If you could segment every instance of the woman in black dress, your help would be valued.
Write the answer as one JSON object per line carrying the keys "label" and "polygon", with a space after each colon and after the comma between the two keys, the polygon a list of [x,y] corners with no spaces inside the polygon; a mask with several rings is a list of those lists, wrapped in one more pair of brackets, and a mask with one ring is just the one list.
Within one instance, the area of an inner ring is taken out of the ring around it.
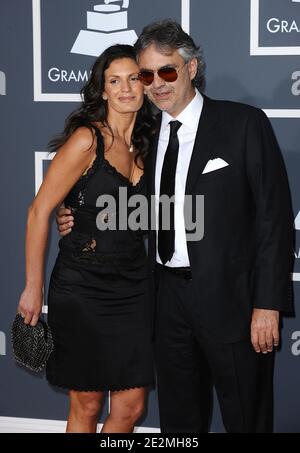
{"label": "woman in black dress", "polygon": [[[50,142],[50,149],[57,151],[41,187],[29,210],[26,243],[26,286],[20,299],[18,310],[25,318],[25,322],[35,325],[41,312],[43,297],[44,256],[47,242],[49,218],[53,210],[62,202],[70,209],[75,221],[71,232],[59,241],[60,250],[51,277],[48,298],[48,320],[54,336],[55,348],[47,364],[47,378],[51,384],[69,389],[70,403],[67,432],[95,432],[104,392],[111,391],[110,412],[101,432],[132,432],[135,423],[143,412],[146,389],[153,384],[153,379],[150,317],[147,293],[147,262],[142,231],[119,227],[119,202],[119,189],[126,190],[128,199],[131,195],[145,194],[143,164],[154,129],[154,122],[148,102],[144,100],[142,84],[138,80],[138,69],[133,48],[126,45],[117,45],[109,48],[95,61],[89,81],[82,91],[84,101],[80,108],[68,117],[63,134]],[[116,210],[111,214],[96,205],[100,195],[111,195],[116,203]],[[116,229],[105,229],[105,223],[115,219]]]}

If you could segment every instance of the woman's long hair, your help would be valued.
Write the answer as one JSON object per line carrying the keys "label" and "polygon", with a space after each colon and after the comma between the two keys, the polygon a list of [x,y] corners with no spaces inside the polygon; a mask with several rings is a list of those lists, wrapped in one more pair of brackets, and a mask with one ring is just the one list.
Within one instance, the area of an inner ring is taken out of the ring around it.
{"label": "woman's long hair", "polygon": [[[84,126],[88,128],[93,132],[92,124],[98,122],[108,127],[113,137],[113,133],[108,121],[107,101],[103,100],[102,96],[104,91],[105,79],[104,72],[114,60],[125,58],[129,58],[136,61],[136,56],[134,48],[129,45],[115,45],[106,49],[96,60],[94,64],[88,81],[81,90],[82,101],[81,106],[70,114],[65,121],[65,126],[62,134],[55,137],[49,142],[48,147],[50,153],[58,150],[68,139],[77,128]],[[145,96],[143,104],[137,115],[136,120],[131,139],[131,141],[137,151],[134,162],[139,163],[139,158],[144,161],[149,148],[151,139],[155,132],[155,118],[150,103]]]}

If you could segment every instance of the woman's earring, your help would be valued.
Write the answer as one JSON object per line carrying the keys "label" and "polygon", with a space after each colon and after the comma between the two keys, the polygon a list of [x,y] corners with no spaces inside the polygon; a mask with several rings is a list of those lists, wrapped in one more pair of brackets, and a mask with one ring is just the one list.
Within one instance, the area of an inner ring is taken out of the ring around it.
{"label": "woman's earring", "polygon": [[105,94],[102,95],[103,100],[107,101],[107,95]]}

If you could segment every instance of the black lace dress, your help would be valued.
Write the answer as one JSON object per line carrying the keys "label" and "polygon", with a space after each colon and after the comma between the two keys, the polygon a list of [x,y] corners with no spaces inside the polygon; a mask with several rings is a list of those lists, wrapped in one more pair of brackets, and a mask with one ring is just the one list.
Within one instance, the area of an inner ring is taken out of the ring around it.
{"label": "black lace dress", "polygon": [[51,277],[48,296],[48,320],[54,336],[55,348],[47,364],[47,379],[51,384],[70,389],[85,391],[108,390],[118,390],[153,385],[152,353],[147,274],[147,261],[142,232],[125,229],[100,231],[95,222],[107,222],[107,215],[102,215],[101,208],[96,206],[96,199],[102,194],[112,195],[116,201],[116,212],[111,214],[116,216],[116,223],[118,227],[119,189],[127,189],[129,195],[145,194],[145,180],[143,176],[135,187],[104,158],[104,145],[102,135],[96,128],[97,146],[96,159],[88,172],[79,179],[65,200],[65,205],[71,207],[74,217],[74,227],[71,233],[59,241],[60,250]]}

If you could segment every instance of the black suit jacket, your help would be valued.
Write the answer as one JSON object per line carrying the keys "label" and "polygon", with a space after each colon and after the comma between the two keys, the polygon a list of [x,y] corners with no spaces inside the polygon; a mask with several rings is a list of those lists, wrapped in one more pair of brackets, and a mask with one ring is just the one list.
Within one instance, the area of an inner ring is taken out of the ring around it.
{"label": "black suit jacket", "polygon": [[[186,187],[186,195],[204,195],[204,237],[201,241],[187,243],[189,256],[193,277],[191,283],[194,287],[195,299],[192,305],[192,322],[209,335],[223,342],[233,342],[249,337],[252,307],[278,310],[286,312],[292,311],[290,275],[292,264],[293,232],[293,218],[289,188],[284,163],[275,137],[268,119],[262,110],[243,104],[226,101],[216,101],[204,96],[204,103],[188,172]],[[158,134],[152,150],[146,162],[145,169],[147,175],[149,196],[154,194],[155,168]],[[151,276],[155,277],[156,237],[155,230],[149,233],[149,257]],[[208,160],[220,157],[230,165],[208,173],[201,174]]]}

